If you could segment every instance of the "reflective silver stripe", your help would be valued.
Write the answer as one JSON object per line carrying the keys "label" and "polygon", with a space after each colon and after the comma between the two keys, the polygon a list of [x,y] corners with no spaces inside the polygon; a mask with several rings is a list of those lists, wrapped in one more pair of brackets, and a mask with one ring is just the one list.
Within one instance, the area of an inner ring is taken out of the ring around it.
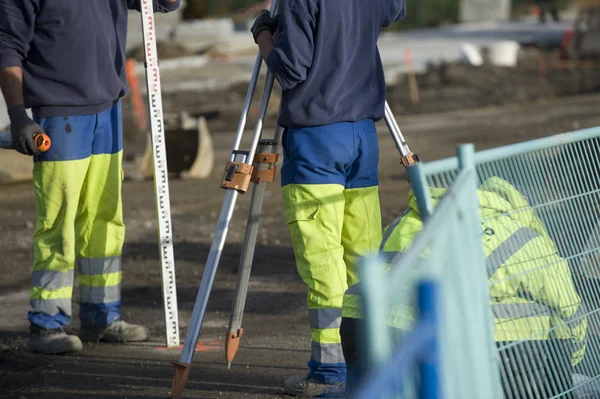
{"label": "reflective silver stripe", "polygon": [[[559,317],[571,328],[577,328],[585,319],[586,313],[587,311],[583,303],[580,303],[576,311],[571,317],[564,318],[560,315],[565,312],[558,311],[560,310],[554,307],[549,307],[553,313],[555,315]],[[529,296],[524,299],[528,299],[532,297],[532,296],[526,292],[524,293]],[[575,323],[574,326],[570,324]]]}
{"label": "reflective silver stripe", "polygon": [[312,354],[311,359],[320,363],[327,363],[332,364],[345,362],[342,348],[341,344],[325,344],[312,341]]}
{"label": "reflective silver stripe", "polygon": [[528,228],[520,228],[499,246],[487,257],[488,267],[488,277],[492,277],[500,267],[506,263],[510,258],[524,247],[527,243],[535,238],[541,236],[536,231]]}
{"label": "reflective silver stripe", "polygon": [[31,306],[31,311],[34,313],[44,313],[53,316],[59,313],[59,312],[71,317],[72,305],[71,299],[50,299],[46,300],[38,299],[30,300]]}
{"label": "reflective silver stripe", "polygon": [[360,282],[356,284],[347,289],[345,293],[347,295],[360,295]]}
{"label": "reflective silver stripe", "polygon": [[115,286],[101,287],[80,286],[80,303],[108,303],[113,302],[120,301],[121,297],[121,288],[120,284]]}
{"label": "reflective silver stripe", "polygon": [[496,304],[491,306],[493,314],[496,318],[509,319],[515,319],[540,316],[549,316],[553,313],[551,309],[544,305],[533,303],[516,303],[514,304]]}
{"label": "reflective silver stripe", "polygon": [[380,251],[383,251],[385,245],[395,229],[406,215],[413,209],[409,208],[402,215],[397,218],[389,225],[383,238],[380,247]]}
{"label": "reflective silver stripe", "polygon": [[84,275],[96,275],[114,273],[118,272],[122,270],[122,259],[119,255],[114,257],[98,258],[78,258],[76,261],[78,268],[78,272]]}
{"label": "reflective silver stripe", "polygon": [[309,313],[310,327],[316,329],[324,329],[339,328],[341,324],[342,310],[341,308],[328,308],[324,309],[309,309]]}
{"label": "reflective silver stripe", "polygon": [[72,287],[73,284],[74,272],[73,270],[69,270],[65,272],[52,271],[48,270],[46,271],[34,270],[32,274],[32,287],[42,287],[47,290],[52,291],[65,287]]}

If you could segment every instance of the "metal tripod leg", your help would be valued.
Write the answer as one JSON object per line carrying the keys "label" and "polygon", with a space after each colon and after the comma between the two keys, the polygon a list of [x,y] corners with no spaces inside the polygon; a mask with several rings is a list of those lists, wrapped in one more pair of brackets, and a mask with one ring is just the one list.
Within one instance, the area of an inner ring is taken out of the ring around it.
{"label": "metal tripod leg", "polygon": [[259,144],[259,152],[256,157],[257,166],[255,170],[258,177],[255,181],[247,223],[243,249],[238,272],[238,277],[233,305],[225,345],[226,358],[229,369],[236,354],[243,331],[241,326],[255,249],[259,226],[259,221],[266,187],[265,183],[272,182],[275,176],[275,165],[277,161],[278,146],[281,134],[281,129],[278,125],[275,131],[274,140],[262,140]]}
{"label": "metal tripod leg", "polygon": [[[216,228],[215,237],[211,246],[202,279],[197,296],[182,352],[178,362],[173,363],[175,370],[173,379],[172,398],[180,398],[184,390],[189,376],[192,359],[204,317],[210,293],[235,206],[238,194],[246,192],[253,176],[253,169],[252,164],[262,132],[263,121],[266,114],[274,80],[273,76],[268,72],[265,88],[258,119],[250,149],[246,152],[238,150],[242,137],[247,117],[262,63],[261,55],[259,53],[245,102],[231,156],[225,169],[221,187],[227,190]],[[271,14],[274,14],[277,7],[277,0],[273,0],[271,4]]]}
{"label": "metal tripod leg", "polygon": [[419,159],[417,155],[411,152],[392,112],[386,100],[385,105],[385,121],[395,143],[397,148],[401,155],[402,159],[402,164],[407,168],[419,162]]}
{"label": "metal tripod leg", "polygon": [[[240,343],[240,339],[243,333],[242,324],[242,320],[246,299],[251,270],[259,225],[259,220],[262,207],[265,187],[263,184],[258,184],[254,187],[252,200],[248,218],[247,226],[243,250],[240,263],[233,307],[226,339],[226,358],[229,368],[234,358]],[[400,154],[403,165],[408,169],[419,161],[418,156],[411,152],[386,100],[385,107],[385,120],[389,130]],[[281,140],[281,130],[278,125],[275,135],[275,143],[277,147]],[[278,152],[276,148],[274,153]]]}

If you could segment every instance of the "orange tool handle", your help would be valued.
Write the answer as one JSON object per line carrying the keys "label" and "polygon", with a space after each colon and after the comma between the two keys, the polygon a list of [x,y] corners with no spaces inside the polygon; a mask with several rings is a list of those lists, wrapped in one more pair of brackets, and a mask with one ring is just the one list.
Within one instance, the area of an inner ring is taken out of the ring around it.
{"label": "orange tool handle", "polygon": [[49,137],[45,134],[41,133],[42,134],[36,134],[34,137],[34,141],[37,148],[40,152],[44,152],[48,151],[51,145],[51,141]]}

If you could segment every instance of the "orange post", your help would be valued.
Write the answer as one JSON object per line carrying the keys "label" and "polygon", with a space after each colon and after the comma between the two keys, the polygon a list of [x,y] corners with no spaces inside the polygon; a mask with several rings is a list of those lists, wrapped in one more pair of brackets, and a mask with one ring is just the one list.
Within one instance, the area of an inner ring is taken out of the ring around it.
{"label": "orange post", "polygon": [[413,64],[412,55],[410,49],[406,48],[404,52],[406,63],[408,67],[409,85],[410,94],[411,96],[411,100],[413,104],[418,104],[420,101],[419,96],[419,92],[415,69]]}
{"label": "orange post", "polygon": [[140,91],[139,82],[135,73],[136,60],[131,59],[127,59],[126,64],[126,75],[131,94],[132,110],[133,117],[137,128],[141,131],[144,131],[148,129],[148,122],[146,113],[143,102],[142,96]]}

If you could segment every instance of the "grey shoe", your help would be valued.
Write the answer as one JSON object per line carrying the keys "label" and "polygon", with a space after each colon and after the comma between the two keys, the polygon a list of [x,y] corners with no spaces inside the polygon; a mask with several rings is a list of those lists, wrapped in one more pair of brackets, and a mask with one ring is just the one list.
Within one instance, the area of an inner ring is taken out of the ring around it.
{"label": "grey shoe", "polygon": [[49,354],[60,354],[81,351],[82,349],[82,342],[77,336],[69,335],[61,328],[48,330],[40,328],[34,325],[30,325],[30,333],[27,345],[28,349],[34,352]]}
{"label": "grey shoe", "polygon": [[345,394],[345,383],[333,384],[326,384],[319,381],[313,377],[308,374],[293,376],[288,378],[284,383],[284,389],[286,394],[299,397],[306,397],[313,398],[311,397],[334,398],[343,398]]}
{"label": "grey shoe", "polygon": [[86,328],[82,327],[80,331],[80,337],[85,342],[97,342],[101,341],[110,342],[140,342],[148,340],[149,336],[149,332],[147,328],[143,326],[130,324],[121,319],[120,319],[105,327]]}

